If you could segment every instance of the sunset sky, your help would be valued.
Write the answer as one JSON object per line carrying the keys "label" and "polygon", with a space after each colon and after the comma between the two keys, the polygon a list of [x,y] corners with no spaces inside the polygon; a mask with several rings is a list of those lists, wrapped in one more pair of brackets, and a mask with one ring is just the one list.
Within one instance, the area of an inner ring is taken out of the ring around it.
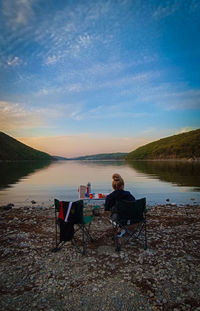
{"label": "sunset sky", "polygon": [[0,0],[0,130],[33,147],[52,154],[66,157],[107,152],[129,152],[137,147],[154,140],[200,127],[200,0],[94,0]]}

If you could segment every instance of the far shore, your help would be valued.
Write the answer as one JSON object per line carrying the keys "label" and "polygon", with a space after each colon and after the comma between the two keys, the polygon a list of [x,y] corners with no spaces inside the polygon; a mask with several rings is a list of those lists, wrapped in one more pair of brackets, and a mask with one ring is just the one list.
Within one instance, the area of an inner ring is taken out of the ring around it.
{"label": "far shore", "polygon": [[199,162],[200,160],[200,158],[165,158],[147,159],[128,159],[124,158],[118,159],[114,158],[108,159],[101,159],[97,158],[91,159],[85,159],[71,158],[67,158],[57,159],[53,158],[51,159],[41,159],[33,160],[35,159],[21,160],[12,160],[0,159],[0,163],[5,163],[3,162],[10,163],[15,163],[22,162],[20,163],[33,162],[47,162],[66,161],[108,161],[124,161],[128,162],[147,161],[155,161],[159,162],[160,161],[164,161],[169,162],[167,161],[187,162]]}

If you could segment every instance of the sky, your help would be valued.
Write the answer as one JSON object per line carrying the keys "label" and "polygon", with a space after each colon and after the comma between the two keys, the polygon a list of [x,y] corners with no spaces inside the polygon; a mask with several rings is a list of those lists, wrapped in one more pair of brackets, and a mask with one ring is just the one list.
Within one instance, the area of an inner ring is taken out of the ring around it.
{"label": "sky", "polygon": [[51,154],[68,157],[100,153],[121,152],[130,152],[138,147],[161,138],[195,129],[200,127],[200,0],[194,0],[47,0],[0,0],[0,130],[28,145]]}

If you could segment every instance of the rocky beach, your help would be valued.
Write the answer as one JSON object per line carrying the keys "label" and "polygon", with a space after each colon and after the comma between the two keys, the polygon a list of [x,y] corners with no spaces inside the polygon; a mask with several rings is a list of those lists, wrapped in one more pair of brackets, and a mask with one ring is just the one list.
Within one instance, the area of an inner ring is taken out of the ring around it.
{"label": "rocky beach", "polygon": [[112,236],[112,227],[105,215],[95,216],[91,225],[91,232],[94,242],[88,242],[86,256],[81,255],[70,242],[65,243],[59,252],[51,252],[55,245],[55,228],[54,209],[53,205],[45,206],[39,206],[33,201],[30,206],[16,207],[11,204],[0,208],[1,236],[1,262],[0,269],[1,289],[0,310],[4,311],[25,310],[72,311],[87,310],[96,311],[171,310],[175,311],[184,310],[200,310],[200,297],[199,293],[200,281],[200,205],[184,205],[180,206],[168,204],[153,207],[149,207],[147,215],[147,229],[148,247],[145,251],[140,240],[134,241],[126,245],[125,238],[120,239],[122,245],[120,253],[115,252]]}

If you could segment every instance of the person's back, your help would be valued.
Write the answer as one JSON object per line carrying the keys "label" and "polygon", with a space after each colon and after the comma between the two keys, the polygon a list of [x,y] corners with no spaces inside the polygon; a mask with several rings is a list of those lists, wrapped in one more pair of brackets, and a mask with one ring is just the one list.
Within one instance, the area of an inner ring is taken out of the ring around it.
{"label": "person's back", "polygon": [[[112,186],[114,190],[113,192],[109,194],[106,198],[105,205],[105,211],[111,211],[111,213],[110,217],[112,221],[116,221],[117,217],[115,206],[116,201],[120,200],[135,201],[135,199],[133,195],[128,191],[125,191],[124,188],[124,181],[120,175],[116,173],[112,176],[113,181],[112,182]],[[126,232],[121,232],[121,231],[120,227],[118,231],[120,237],[121,236]]]}
{"label": "person's back", "polygon": [[128,191],[122,190],[124,189],[118,189],[120,190],[115,190],[106,197],[105,207],[105,211],[111,211],[113,206],[115,205],[116,201],[120,200],[135,201],[135,199],[133,195]]}

